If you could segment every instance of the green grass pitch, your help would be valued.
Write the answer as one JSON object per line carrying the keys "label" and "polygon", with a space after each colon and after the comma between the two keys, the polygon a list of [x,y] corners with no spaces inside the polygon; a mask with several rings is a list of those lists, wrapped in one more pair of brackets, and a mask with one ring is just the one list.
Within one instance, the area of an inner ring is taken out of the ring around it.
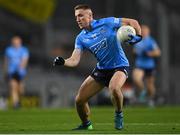
{"label": "green grass pitch", "polygon": [[78,118],[76,113],[75,108],[58,109],[37,109],[39,108],[31,109],[9,110],[0,111],[0,134],[11,133],[15,134],[17,133],[21,133],[28,134],[26,133],[34,134],[32,133],[43,134],[52,134],[56,133],[61,134],[122,134],[147,133],[161,133],[165,134],[180,133],[180,107],[160,107],[156,108],[138,107],[124,107],[124,118],[125,126],[123,130],[119,131],[114,129],[114,125],[113,121],[114,117],[114,109],[111,107],[91,107],[91,119],[93,124],[94,130],[90,131],[72,131],[71,129],[77,126],[81,122]]}

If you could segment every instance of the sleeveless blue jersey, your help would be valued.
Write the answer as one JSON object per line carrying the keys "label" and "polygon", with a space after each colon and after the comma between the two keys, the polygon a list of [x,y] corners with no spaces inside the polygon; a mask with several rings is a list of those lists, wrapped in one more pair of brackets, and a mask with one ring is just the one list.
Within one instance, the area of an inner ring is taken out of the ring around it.
{"label": "sleeveless blue jersey", "polygon": [[136,67],[147,69],[150,69],[155,68],[155,59],[151,57],[149,57],[146,55],[144,54],[147,53],[148,51],[152,51],[156,49],[157,49],[158,46],[157,45],[156,41],[150,36],[143,38],[142,41],[141,41],[135,45],[134,44],[134,49],[137,56],[135,62]]}
{"label": "sleeveless blue jersey", "polygon": [[118,41],[116,36],[117,30],[121,25],[121,18],[120,18],[108,17],[110,18],[105,18],[98,20],[93,20],[91,23],[91,29],[89,30],[83,29],[80,33],[76,38],[75,45],[76,50],[77,48],[83,50],[87,49],[88,50],[95,56],[98,62],[96,66],[97,66],[98,69],[113,69],[118,67],[129,66],[129,63],[127,59],[119,41]]}

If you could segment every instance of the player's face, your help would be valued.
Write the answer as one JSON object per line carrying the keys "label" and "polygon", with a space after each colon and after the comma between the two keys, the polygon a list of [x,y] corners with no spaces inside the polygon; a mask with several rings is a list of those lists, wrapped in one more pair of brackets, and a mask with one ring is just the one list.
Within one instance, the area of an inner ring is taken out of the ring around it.
{"label": "player's face", "polygon": [[11,42],[12,42],[12,45],[17,48],[21,46],[21,39],[18,37],[14,37]]}
{"label": "player's face", "polygon": [[90,28],[90,23],[92,20],[92,14],[91,10],[77,9],[79,10],[75,10],[75,15],[76,21],[78,25],[80,28],[80,29],[84,28],[88,28],[86,29]]}
{"label": "player's face", "polygon": [[148,26],[142,25],[141,28],[142,32],[142,36],[145,37],[149,35],[150,34],[150,30]]}

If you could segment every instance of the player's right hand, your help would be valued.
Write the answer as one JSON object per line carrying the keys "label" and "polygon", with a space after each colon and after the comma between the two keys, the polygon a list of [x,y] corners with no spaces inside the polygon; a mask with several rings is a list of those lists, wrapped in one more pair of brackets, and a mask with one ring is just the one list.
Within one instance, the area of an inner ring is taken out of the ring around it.
{"label": "player's right hand", "polygon": [[65,62],[64,58],[63,58],[59,56],[55,58],[53,62],[53,66],[54,66],[61,65],[59,66],[64,65]]}
{"label": "player's right hand", "polygon": [[126,42],[129,43],[131,45],[133,45],[141,41],[142,40],[142,36],[140,35],[128,35],[131,39]]}

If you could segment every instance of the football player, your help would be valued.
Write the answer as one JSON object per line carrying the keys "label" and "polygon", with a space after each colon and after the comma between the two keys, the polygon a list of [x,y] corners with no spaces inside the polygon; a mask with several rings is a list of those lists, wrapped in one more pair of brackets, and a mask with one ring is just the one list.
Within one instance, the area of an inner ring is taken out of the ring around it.
{"label": "football player", "polygon": [[[83,5],[78,5],[74,8],[76,21],[79,27],[82,31],[77,35],[75,42],[75,48],[73,52],[71,57],[67,59],[60,57],[56,57],[53,64],[56,65],[62,65],[66,66],[71,67],[77,66],[81,58],[83,51],[87,50],[93,54],[96,58],[98,62],[96,66],[92,72],[85,80],[80,87],[77,94],[75,100],[77,112],[82,122],[76,129],[78,130],[85,129],[89,129],[89,130],[93,129],[92,124],[89,118],[90,113],[90,109],[88,104],[88,100],[93,96],[103,89],[104,87],[108,87],[111,95],[112,102],[115,107],[115,128],[119,130],[123,128],[123,95],[121,89],[127,78],[128,74],[129,63],[121,46],[121,43],[117,41],[116,34],[118,28],[123,25],[129,25],[135,28],[137,34],[141,35],[141,29],[139,24],[137,20],[126,18],[118,18],[112,17],[104,18],[96,20],[93,17],[93,13],[90,7],[87,5],[81,4]],[[133,36],[128,42],[132,44],[138,40],[137,36]]]}

